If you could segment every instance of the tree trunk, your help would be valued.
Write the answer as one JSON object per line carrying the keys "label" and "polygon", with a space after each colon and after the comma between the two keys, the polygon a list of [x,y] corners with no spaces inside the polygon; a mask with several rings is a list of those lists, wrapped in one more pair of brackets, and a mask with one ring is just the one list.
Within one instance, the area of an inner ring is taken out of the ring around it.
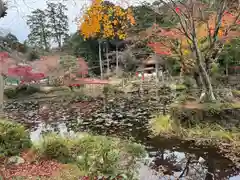
{"label": "tree trunk", "polygon": [[213,92],[213,88],[211,82],[210,77],[205,68],[203,64],[202,65],[203,60],[202,56],[197,44],[197,41],[194,37],[193,42],[193,44],[195,49],[196,57],[196,62],[198,66],[199,70],[199,73],[202,78],[205,89],[205,92],[201,94],[202,98],[205,97],[206,97],[206,100],[214,101],[216,100],[215,96]]}
{"label": "tree trunk", "polygon": [[3,112],[3,108],[4,96],[4,79],[3,75],[0,74],[0,116],[1,116]]}
{"label": "tree trunk", "polygon": [[103,79],[103,70],[102,63],[101,50],[101,41],[99,41],[99,61],[100,69],[101,79]]}
{"label": "tree trunk", "polygon": [[203,89],[203,86],[199,72],[195,71],[193,75],[194,78],[196,82],[196,84],[199,89]]}
{"label": "tree trunk", "polygon": [[207,73],[210,75],[211,71],[211,60],[208,58],[206,58],[205,61],[205,65],[206,69],[205,67]]}
{"label": "tree trunk", "polygon": [[226,66],[226,76],[230,75],[229,74],[228,69],[229,68],[228,65],[228,61],[227,59]]}
{"label": "tree trunk", "polygon": [[200,71],[199,71],[203,81],[206,91],[206,100],[214,101],[216,100],[215,96],[213,92],[213,89],[210,78],[203,65],[202,64],[202,63],[199,64],[200,67]]}
{"label": "tree trunk", "polygon": [[61,41],[62,40],[58,40],[58,46],[60,50],[62,50]]}
{"label": "tree trunk", "polygon": [[110,65],[109,58],[108,47],[108,43],[106,49],[107,63],[107,73],[109,76],[110,72]]}
{"label": "tree trunk", "polygon": [[116,47],[116,74],[118,77],[119,66],[119,62],[118,51],[118,47]]}
{"label": "tree trunk", "polygon": [[58,35],[57,40],[59,49],[62,51],[63,50],[62,45],[62,36],[60,35]]}
{"label": "tree trunk", "polygon": [[156,91],[156,99],[160,98],[159,97],[158,85],[159,83],[159,72],[158,74],[159,68],[159,64],[156,60],[155,67],[156,78],[155,76],[156,83],[156,88],[157,86]]}
{"label": "tree trunk", "polygon": [[42,32],[42,36],[45,50],[48,51],[49,51],[47,40],[46,33],[45,32],[45,28],[43,24],[41,24]]}

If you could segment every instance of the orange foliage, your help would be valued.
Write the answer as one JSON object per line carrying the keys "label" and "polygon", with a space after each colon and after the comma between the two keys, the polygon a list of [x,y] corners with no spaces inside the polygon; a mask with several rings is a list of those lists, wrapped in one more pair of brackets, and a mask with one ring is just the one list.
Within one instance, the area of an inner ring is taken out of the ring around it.
{"label": "orange foliage", "polygon": [[103,5],[103,0],[94,0],[91,6],[84,15],[82,19],[82,22],[79,29],[80,29],[81,34],[83,35],[85,39],[92,37],[107,38],[114,38],[125,39],[126,37],[126,32],[128,27],[134,24],[135,24],[135,22],[132,11],[128,8],[129,9],[125,10],[119,6],[114,5],[114,6]]}

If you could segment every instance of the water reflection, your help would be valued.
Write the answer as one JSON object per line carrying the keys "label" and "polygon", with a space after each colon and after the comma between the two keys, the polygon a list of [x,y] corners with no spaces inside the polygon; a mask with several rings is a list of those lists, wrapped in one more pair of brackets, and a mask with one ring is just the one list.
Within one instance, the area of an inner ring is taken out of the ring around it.
{"label": "water reflection", "polygon": [[[148,152],[147,163],[140,165],[139,176],[139,180],[162,180],[166,179],[199,180],[228,180],[226,179],[235,180],[240,180],[239,171],[231,165],[230,161],[222,157],[212,150],[195,149],[191,149],[190,146],[184,145],[180,142],[163,139],[153,139],[148,137],[148,131],[139,127],[137,125],[126,128],[111,128],[97,124],[93,125],[88,123],[85,123],[81,120],[56,123],[42,123],[37,127],[33,128],[31,132],[31,140],[37,142],[43,134],[50,132],[56,132],[63,136],[74,136],[74,132],[78,132],[89,131],[93,133],[104,135],[106,134],[111,135],[115,135],[123,137],[134,137],[138,141],[145,145]],[[145,126],[139,125],[143,128]]]}
{"label": "water reflection", "polygon": [[43,135],[48,133],[53,132],[57,133],[62,136],[74,136],[75,132],[74,131],[69,129],[64,122],[60,122],[62,123],[57,124],[41,123],[36,127],[33,128],[30,134],[30,137],[33,142],[36,142],[40,140]]}

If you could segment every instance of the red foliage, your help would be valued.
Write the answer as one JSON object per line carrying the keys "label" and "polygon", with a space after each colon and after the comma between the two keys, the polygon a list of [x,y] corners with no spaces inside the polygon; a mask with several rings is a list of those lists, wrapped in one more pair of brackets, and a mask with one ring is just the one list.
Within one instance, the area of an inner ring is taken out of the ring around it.
{"label": "red foliage", "polygon": [[149,43],[148,46],[152,48],[155,53],[159,55],[171,55],[172,53],[171,54],[171,49],[164,45],[163,43],[159,42],[155,42],[153,43]]}
{"label": "red foliage", "polygon": [[5,68],[6,68],[7,60],[9,56],[7,52],[0,52],[0,74],[4,74]]}
{"label": "red foliage", "polygon": [[44,73],[33,72],[33,68],[29,65],[12,65],[15,64],[9,61],[13,60],[9,58],[9,54],[6,52],[0,52],[0,73],[4,74],[4,75],[16,78],[20,78],[23,84],[25,82],[40,81],[40,80],[45,78],[46,77]]}
{"label": "red foliage", "polygon": [[15,77],[19,77],[26,76],[26,75],[31,73],[32,69],[30,66],[14,66],[16,67],[8,68],[8,76]]}
{"label": "red foliage", "polygon": [[4,62],[6,59],[6,58],[10,57],[9,56],[7,52],[0,52],[0,62]]}
{"label": "red foliage", "polygon": [[27,65],[14,65],[14,67],[11,63],[7,62],[11,59],[9,59],[9,54],[6,52],[1,52],[0,55],[0,65],[1,69],[0,73],[2,73],[8,76],[16,78],[20,78],[21,81],[24,82],[38,81],[46,77],[44,73],[41,73],[33,72],[33,68],[31,66]]}
{"label": "red foliage", "polygon": [[227,11],[225,11],[224,14],[224,16],[233,17],[234,17],[232,14]]}
{"label": "red foliage", "polygon": [[180,13],[180,8],[178,7],[176,7],[175,10],[177,13]]}
{"label": "red foliage", "polygon": [[78,58],[79,69],[78,73],[82,75],[83,75],[83,76],[88,74],[88,66],[86,62],[83,58]]}
{"label": "red foliage", "polygon": [[8,68],[8,74],[6,75],[13,77],[20,78],[21,82],[22,83],[26,82],[39,81],[45,78],[45,74],[41,73],[39,73],[33,72],[32,67],[30,66],[26,66],[18,65],[20,66],[16,66],[14,67]]}
{"label": "red foliage", "polygon": [[[187,42],[187,38],[185,34],[183,34],[183,30],[180,30],[176,28],[168,29],[164,29],[156,25],[154,25],[146,31],[149,39],[152,39],[157,41],[161,41],[162,43],[157,42],[151,43],[147,45],[152,48],[155,53],[161,55],[172,55],[171,51],[175,45],[170,41],[174,40],[178,40],[182,41],[181,48],[189,49],[189,46]],[[224,42],[224,41],[233,39],[234,38],[239,37],[240,33],[239,31],[234,30],[230,30],[231,25],[232,27],[235,23],[238,25],[240,24],[240,20],[236,20],[236,14],[225,11],[222,17],[221,27],[220,28],[217,36],[219,40]],[[203,30],[207,28],[201,23],[196,22],[199,26],[197,30],[197,38],[202,38],[208,36],[208,32],[209,31]],[[210,16],[209,22],[210,26],[210,35],[213,36],[215,31],[215,15],[217,14],[212,15],[214,16]],[[183,16],[180,13],[186,10],[187,6],[183,7],[180,5],[174,8],[176,13],[180,14],[179,16]],[[207,8],[207,6],[203,4],[199,4],[196,5],[202,8],[202,9]],[[198,17],[197,11],[196,9],[196,14],[193,15],[197,17]],[[190,36],[190,32],[186,32],[189,34]]]}

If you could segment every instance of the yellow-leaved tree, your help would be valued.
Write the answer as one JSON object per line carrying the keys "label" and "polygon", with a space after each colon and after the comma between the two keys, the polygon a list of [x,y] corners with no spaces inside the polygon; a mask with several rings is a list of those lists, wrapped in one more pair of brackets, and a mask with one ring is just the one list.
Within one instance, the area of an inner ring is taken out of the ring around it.
{"label": "yellow-leaved tree", "polygon": [[135,22],[131,8],[129,8],[125,9],[120,6],[114,4],[110,2],[101,0],[93,0],[92,4],[91,5],[84,14],[81,20],[80,21],[80,29],[79,27],[80,32],[83,36],[85,39],[94,38],[98,38],[99,42],[99,58],[100,64],[101,78],[103,78],[103,74],[101,54],[101,42],[105,39],[118,39],[122,40],[126,38],[127,34],[127,31],[129,27],[135,24]]}

